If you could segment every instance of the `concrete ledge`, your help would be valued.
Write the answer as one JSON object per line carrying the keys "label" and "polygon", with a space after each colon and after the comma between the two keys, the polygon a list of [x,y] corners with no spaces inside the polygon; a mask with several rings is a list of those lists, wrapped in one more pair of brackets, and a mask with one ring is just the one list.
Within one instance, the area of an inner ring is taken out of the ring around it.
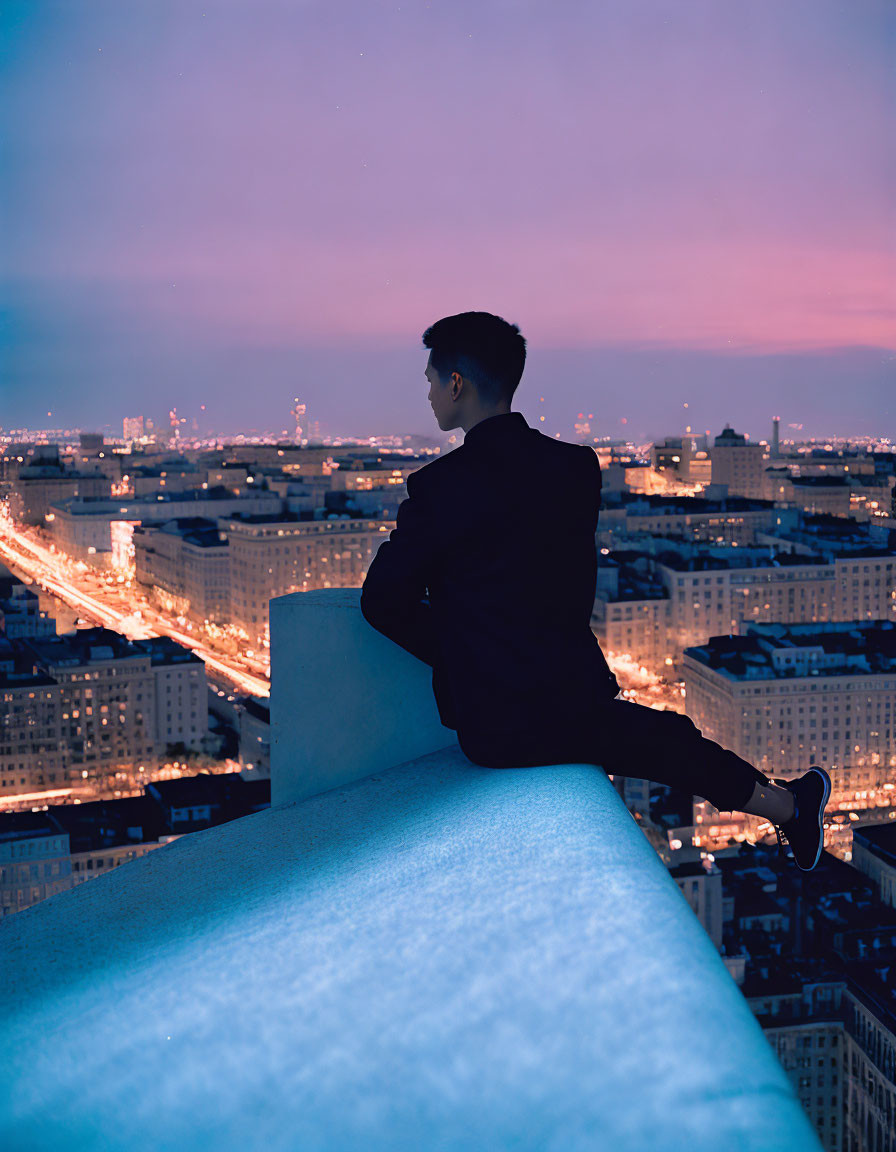
{"label": "concrete ledge", "polygon": [[428,1149],[651,1152],[664,1147],[701,1152],[818,1152],[821,1147],[759,1025],[681,893],[603,773],[589,764],[490,772],[449,750],[314,796],[187,837],[0,922],[4,977],[0,991],[0,1145],[9,1148],[111,1152],[118,1149],[416,1152]]}
{"label": "concrete ledge", "polygon": [[271,760],[272,806],[293,802],[437,750],[458,745],[455,732],[442,726],[432,691],[432,669],[371,627],[360,612],[360,589],[326,589],[274,598],[270,602],[271,666]]}

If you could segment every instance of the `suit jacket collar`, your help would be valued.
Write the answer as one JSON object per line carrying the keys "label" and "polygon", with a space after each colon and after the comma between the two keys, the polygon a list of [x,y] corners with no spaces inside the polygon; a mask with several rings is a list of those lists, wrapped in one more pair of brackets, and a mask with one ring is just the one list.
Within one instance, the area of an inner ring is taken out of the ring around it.
{"label": "suit jacket collar", "polygon": [[500,413],[479,422],[465,434],[464,445],[472,441],[477,444],[485,443],[496,437],[501,436],[509,432],[518,432],[529,426],[523,414],[515,411]]}

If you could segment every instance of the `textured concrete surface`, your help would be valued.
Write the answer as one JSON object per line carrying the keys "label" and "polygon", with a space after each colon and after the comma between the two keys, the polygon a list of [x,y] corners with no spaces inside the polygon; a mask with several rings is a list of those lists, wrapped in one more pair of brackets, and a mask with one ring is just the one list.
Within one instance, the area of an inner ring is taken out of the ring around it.
{"label": "textured concrete surface", "polygon": [[458,748],[456,734],[441,724],[432,689],[432,669],[373,628],[360,613],[360,589],[324,589],[273,598],[270,603],[272,691],[270,698],[272,805],[296,801],[443,748]]}
{"label": "textured concrete surface", "polygon": [[785,1075],[736,986],[680,892],[603,773],[587,764],[490,772],[453,752],[436,754],[303,801],[192,835],[0,922],[3,986],[0,992],[0,1144],[4,1149],[328,1150],[488,1149],[731,1152],[820,1149]]}

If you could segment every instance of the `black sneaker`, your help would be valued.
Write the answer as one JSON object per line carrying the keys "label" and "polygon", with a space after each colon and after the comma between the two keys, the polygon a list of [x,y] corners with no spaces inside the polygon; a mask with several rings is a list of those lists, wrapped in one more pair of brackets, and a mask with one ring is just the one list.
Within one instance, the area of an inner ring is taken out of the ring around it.
{"label": "black sneaker", "polygon": [[779,853],[783,854],[782,839],[788,843],[795,862],[803,871],[810,871],[817,865],[824,845],[823,820],[824,810],[830,795],[831,783],[828,773],[822,768],[813,765],[804,775],[793,781],[773,778],[773,782],[787,788],[793,793],[795,809],[793,817],[780,825],[772,823],[778,839]]}

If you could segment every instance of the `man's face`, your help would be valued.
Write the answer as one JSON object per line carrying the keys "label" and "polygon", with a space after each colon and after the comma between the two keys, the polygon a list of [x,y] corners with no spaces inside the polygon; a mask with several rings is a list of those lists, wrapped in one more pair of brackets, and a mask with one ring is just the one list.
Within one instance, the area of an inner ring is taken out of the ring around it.
{"label": "man's face", "polygon": [[452,401],[450,395],[451,377],[444,385],[438,374],[431,364],[431,354],[425,370],[425,375],[430,385],[428,398],[440,429],[446,431],[459,426],[460,414],[457,404]]}

